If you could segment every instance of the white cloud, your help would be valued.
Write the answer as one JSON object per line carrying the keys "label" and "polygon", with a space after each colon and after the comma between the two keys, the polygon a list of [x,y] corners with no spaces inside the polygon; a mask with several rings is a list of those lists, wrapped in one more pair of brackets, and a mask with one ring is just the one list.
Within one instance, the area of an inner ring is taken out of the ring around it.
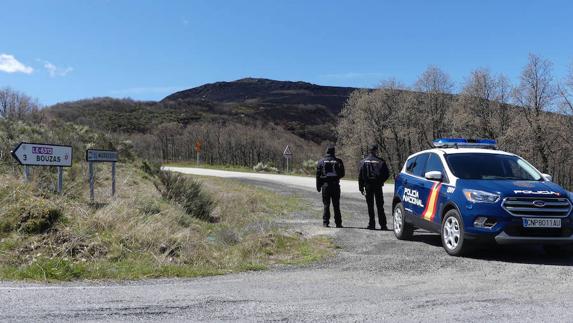
{"label": "white cloud", "polygon": [[25,65],[20,62],[12,55],[2,53],[0,56],[0,71],[8,73],[16,73],[20,72],[21,73],[30,74],[33,72],[33,68]]}
{"label": "white cloud", "polygon": [[72,67],[64,67],[66,68],[59,67],[52,63],[51,62],[42,60],[38,60],[38,61],[43,62],[44,65],[43,65],[47,72],[49,73],[50,77],[61,77],[65,76],[74,70]]}

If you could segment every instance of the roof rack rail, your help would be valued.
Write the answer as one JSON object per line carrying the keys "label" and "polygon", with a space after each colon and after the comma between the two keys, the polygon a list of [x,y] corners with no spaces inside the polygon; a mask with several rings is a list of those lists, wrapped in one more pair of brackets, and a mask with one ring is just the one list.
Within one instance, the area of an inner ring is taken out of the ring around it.
{"label": "roof rack rail", "polygon": [[497,144],[496,140],[490,139],[476,139],[454,138],[441,138],[439,139],[435,139],[432,143],[434,147],[439,148],[478,148],[493,149],[497,149]]}

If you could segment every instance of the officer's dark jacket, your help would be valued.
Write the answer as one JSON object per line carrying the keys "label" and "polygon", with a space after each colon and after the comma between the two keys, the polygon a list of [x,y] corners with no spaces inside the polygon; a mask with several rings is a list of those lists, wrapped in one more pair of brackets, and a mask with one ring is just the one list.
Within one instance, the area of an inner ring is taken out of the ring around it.
{"label": "officer's dark jacket", "polygon": [[[317,190],[321,190],[320,189],[324,183],[331,183],[329,182],[339,183],[340,179],[345,176],[345,170],[344,165],[341,159],[337,158],[331,154],[326,154],[325,157],[318,161],[316,175],[316,182]],[[325,169],[334,169],[336,174],[329,173],[325,172]]]}
{"label": "officer's dark jacket", "polygon": [[361,192],[366,185],[373,186],[383,186],[384,182],[389,178],[389,170],[386,162],[382,159],[372,154],[368,156],[360,162],[359,175],[359,188]]}

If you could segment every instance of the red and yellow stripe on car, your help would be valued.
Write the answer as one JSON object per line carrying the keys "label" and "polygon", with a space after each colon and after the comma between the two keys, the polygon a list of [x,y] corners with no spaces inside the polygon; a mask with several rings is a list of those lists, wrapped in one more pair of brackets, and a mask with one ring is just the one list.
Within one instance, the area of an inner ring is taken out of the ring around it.
{"label": "red and yellow stripe on car", "polygon": [[426,204],[426,206],[422,214],[422,216],[425,220],[432,221],[433,221],[434,218],[437,211],[438,198],[440,189],[441,189],[442,183],[434,183],[430,192],[428,200]]}

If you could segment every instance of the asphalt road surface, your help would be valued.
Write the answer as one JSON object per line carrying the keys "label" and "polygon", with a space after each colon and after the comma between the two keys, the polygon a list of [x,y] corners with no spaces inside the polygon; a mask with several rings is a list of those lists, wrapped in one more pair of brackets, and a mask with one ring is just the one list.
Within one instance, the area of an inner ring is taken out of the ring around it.
{"label": "asphalt road surface", "polygon": [[[322,228],[318,211],[321,206],[319,194],[311,187],[300,183],[309,180],[289,176],[268,180],[264,177],[253,178],[251,174],[233,174],[235,178],[285,194],[294,194],[308,200],[314,206],[312,211],[293,214],[280,223],[290,230],[298,230],[305,235],[330,234],[340,248],[334,257],[322,262],[302,267],[282,266],[265,271],[195,279],[168,279],[121,283],[93,282],[50,284],[0,283],[0,318],[9,321],[71,321],[84,320],[107,321],[161,321],[403,321],[573,321],[573,259],[572,255],[548,256],[538,247],[491,247],[481,250],[469,258],[449,257],[441,247],[439,236],[421,231],[416,231],[414,241],[397,241],[391,231],[372,231],[361,229],[368,224],[364,199],[352,189],[352,182],[346,182],[342,200],[344,229]],[[386,210],[391,227],[390,210],[387,206]],[[386,193],[386,200],[390,202],[390,193]]]}

